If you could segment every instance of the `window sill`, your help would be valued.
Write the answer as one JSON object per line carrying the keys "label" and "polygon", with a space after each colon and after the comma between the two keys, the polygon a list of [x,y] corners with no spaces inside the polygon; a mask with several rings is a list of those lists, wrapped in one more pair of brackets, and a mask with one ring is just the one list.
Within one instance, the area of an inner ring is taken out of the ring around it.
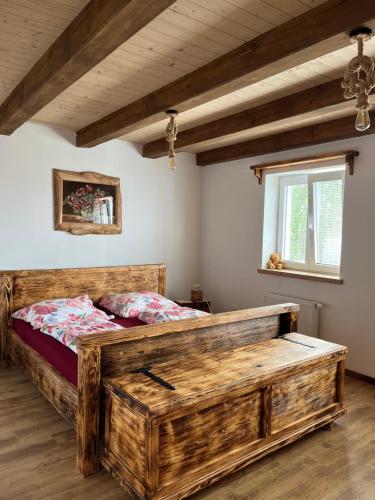
{"label": "window sill", "polygon": [[285,277],[301,279],[316,281],[335,284],[343,284],[343,277],[323,274],[301,271],[287,269],[279,270],[274,270],[262,268],[258,268],[258,273],[273,275],[277,275],[279,277]]}

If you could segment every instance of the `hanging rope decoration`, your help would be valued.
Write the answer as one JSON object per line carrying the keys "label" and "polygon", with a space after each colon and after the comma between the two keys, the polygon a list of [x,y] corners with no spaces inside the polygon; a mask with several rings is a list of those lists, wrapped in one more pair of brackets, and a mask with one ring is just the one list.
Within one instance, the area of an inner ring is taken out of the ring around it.
{"label": "hanging rope decoration", "polygon": [[169,159],[169,167],[172,171],[176,169],[176,160],[175,162],[176,153],[174,147],[174,142],[176,141],[178,132],[177,117],[178,113],[177,110],[170,109],[165,112],[169,115],[170,119],[166,129],[166,140],[169,145],[169,151],[168,155]]}
{"label": "hanging rope decoration", "polygon": [[352,31],[350,34],[351,41],[357,44],[358,54],[349,63],[347,68],[341,85],[344,90],[344,99],[357,98],[356,108],[358,111],[356,123],[356,130],[363,131],[370,127],[370,117],[368,111],[370,107],[368,96],[375,85],[375,64],[371,57],[364,55],[364,42],[371,39],[372,35],[372,31],[370,28],[362,27]]}

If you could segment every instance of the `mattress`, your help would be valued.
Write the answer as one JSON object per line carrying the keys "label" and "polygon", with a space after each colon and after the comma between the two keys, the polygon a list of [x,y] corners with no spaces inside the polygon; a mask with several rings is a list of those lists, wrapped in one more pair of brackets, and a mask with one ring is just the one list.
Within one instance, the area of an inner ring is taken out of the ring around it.
{"label": "mattress", "polygon": [[[77,354],[54,338],[41,332],[40,330],[34,330],[30,324],[22,320],[17,319],[13,319],[13,329],[25,343],[36,351],[73,385],[77,386],[78,383]],[[137,318],[123,318],[116,316],[112,321],[120,325],[124,328],[128,328],[146,324]]]}

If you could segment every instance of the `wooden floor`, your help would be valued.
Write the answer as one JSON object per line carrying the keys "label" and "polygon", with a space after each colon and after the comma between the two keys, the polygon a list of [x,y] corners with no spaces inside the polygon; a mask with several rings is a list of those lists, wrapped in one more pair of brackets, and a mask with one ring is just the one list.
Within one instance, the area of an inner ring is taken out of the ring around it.
{"label": "wooden floor", "polygon": [[[375,500],[375,386],[348,377],[346,388],[346,402],[349,413],[335,424],[333,432],[319,430],[291,445],[270,455],[196,495],[191,499],[228,500]],[[125,500],[129,498],[106,472],[84,479],[75,472],[75,434],[24,375],[16,369],[0,370],[0,500],[39,500],[46,499],[113,500],[118,499]]]}

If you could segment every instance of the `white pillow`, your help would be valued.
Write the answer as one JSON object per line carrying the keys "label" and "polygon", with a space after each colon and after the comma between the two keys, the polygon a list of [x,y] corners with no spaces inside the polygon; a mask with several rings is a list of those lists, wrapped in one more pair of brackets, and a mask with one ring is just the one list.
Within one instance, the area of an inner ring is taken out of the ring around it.
{"label": "white pillow", "polygon": [[155,292],[132,292],[128,293],[124,293],[120,294],[116,293],[109,294],[103,297],[100,301],[100,305],[114,314],[126,318],[132,318],[139,317],[140,313],[149,310],[172,309],[180,307],[176,303]]}
{"label": "white pillow", "polygon": [[85,295],[73,298],[54,299],[42,301],[23,308],[13,313],[11,317],[25,321],[31,324],[34,329],[39,329],[45,326],[59,324],[68,321],[78,321],[82,320],[101,321],[99,320],[107,321],[112,318],[105,313],[105,312],[95,308],[89,296]]}

